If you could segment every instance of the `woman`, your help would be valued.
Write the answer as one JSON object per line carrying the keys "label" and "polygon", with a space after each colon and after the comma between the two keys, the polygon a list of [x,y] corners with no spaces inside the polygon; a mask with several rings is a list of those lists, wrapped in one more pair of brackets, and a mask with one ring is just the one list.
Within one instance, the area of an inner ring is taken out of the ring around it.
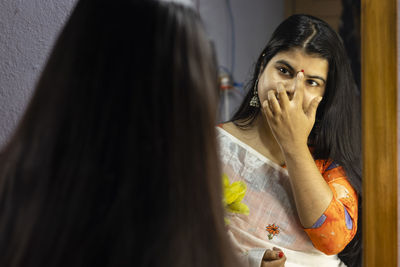
{"label": "woman", "polygon": [[239,250],[246,254],[256,267],[262,264],[263,249],[274,245],[283,248],[287,257],[286,266],[338,266],[344,263],[349,266],[361,266],[361,238],[360,234],[361,178],[359,102],[345,50],[337,34],[324,22],[314,17],[305,15],[293,15],[279,25],[258,59],[249,91],[242,104],[230,122],[220,125],[219,138],[224,173],[233,181],[241,181],[247,184],[247,192],[243,201],[249,208],[249,215],[232,215],[230,219],[230,230]]}
{"label": "woman", "polygon": [[[197,15],[190,9],[179,5],[147,1],[124,1],[80,0],[77,5],[57,42],[38,84],[30,104],[17,130],[1,154],[0,169],[0,265],[9,267],[80,266],[239,266],[227,238],[223,217],[221,178],[216,151],[215,129],[216,99],[216,71],[211,49]],[[276,258],[276,252],[269,259]]]}

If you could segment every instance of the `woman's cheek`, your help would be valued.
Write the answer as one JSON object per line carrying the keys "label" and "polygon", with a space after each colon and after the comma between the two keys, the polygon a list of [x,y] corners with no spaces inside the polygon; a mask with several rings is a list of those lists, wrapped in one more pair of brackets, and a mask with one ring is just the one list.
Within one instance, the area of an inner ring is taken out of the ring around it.
{"label": "woman's cheek", "polygon": [[262,103],[266,100],[268,99],[268,92],[271,90],[273,90],[273,87],[271,86],[263,87],[265,86],[260,87],[259,85],[258,95],[259,93],[260,102]]}
{"label": "woman's cheek", "polygon": [[260,78],[258,86],[258,92],[259,98],[261,103],[268,99],[268,92],[271,90],[277,91],[277,83],[282,82],[282,78],[278,75],[280,74],[275,73],[273,69],[272,69],[268,67],[267,68]]}
{"label": "woman's cheek", "polygon": [[274,81],[274,79],[268,79],[267,81],[263,79],[262,79],[258,86],[258,92],[261,104],[262,103],[268,99],[268,92],[271,90],[276,90],[277,86],[277,82]]}

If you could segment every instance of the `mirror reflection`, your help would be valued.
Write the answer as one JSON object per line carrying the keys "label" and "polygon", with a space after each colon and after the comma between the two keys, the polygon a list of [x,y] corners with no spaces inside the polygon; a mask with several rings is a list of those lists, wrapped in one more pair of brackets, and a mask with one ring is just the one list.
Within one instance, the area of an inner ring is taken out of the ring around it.
{"label": "mirror reflection", "polygon": [[229,233],[238,253],[247,261],[256,266],[268,263],[266,249],[280,248],[287,257],[286,266],[361,266],[361,193],[360,74],[359,1],[270,1],[256,1],[251,4],[235,1],[213,2],[201,1],[198,6],[210,37],[216,48],[219,61],[221,98],[217,134],[219,143],[222,168],[229,194],[238,195],[229,208]]}

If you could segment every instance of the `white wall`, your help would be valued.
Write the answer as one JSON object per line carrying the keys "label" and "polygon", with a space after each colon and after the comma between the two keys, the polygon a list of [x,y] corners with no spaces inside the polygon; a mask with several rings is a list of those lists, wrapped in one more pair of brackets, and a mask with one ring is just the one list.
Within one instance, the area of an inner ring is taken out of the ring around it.
{"label": "white wall", "polygon": [[[234,61],[233,70],[233,80],[238,84],[234,89],[223,91],[221,97],[218,118],[218,122],[229,121],[240,104],[246,92],[242,88],[250,79],[256,60],[260,53],[267,43],[273,31],[284,19],[284,1],[266,0],[252,0],[248,1],[240,0],[196,0],[195,5],[199,11],[211,40],[213,41],[216,49],[219,65],[227,69],[229,74],[232,74],[232,64]],[[232,35],[232,25],[229,10],[232,10],[234,30]]]}
{"label": "white wall", "polygon": [[3,145],[7,138],[15,127],[31,95],[32,90],[40,72],[45,62],[47,56],[58,33],[74,4],[75,0],[64,0],[60,1],[46,0],[1,0],[0,3],[0,147]]}
{"label": "white wall", "polygon": [[[263,47],[265,46],[273,31],[284,18],[284,1],[268,0],[230,0],[233,13],[235,28],[235,64],[233,76],[237,82],[244,82],[248,79],[251,69]],[[232,61],[231,53],[232,49],[231,34],[231,25],[226,0],[198,0],[197,5],[207,30],[211,38],[215,43],[217,53],[220,65],[230,68]]]}

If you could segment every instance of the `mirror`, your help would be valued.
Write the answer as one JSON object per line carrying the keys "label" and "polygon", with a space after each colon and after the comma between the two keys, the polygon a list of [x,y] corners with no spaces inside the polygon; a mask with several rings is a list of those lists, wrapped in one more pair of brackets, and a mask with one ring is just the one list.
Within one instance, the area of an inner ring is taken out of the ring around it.
{"label": "mirror", "polygon": [[[357,70],[353,65],[358,61],[353,59],[352,65],[357,84],[361,85],[362,98],[363,178],[363,193],[365,197],[362,205],[363,211],[363,266],[398,266],[398,229],[397,225],[398,189],[397,161],[398,157],[397,121],[398,59],[397,31],[399,6],[396,0],[371,1],[367,0],[361,0],[361,7],[358,11],[348,6],[342,8],[350,21],[353,13],[353,29],[360,28],[359,36],[362,53],[358,62],[363,62],[358,79]],[[265,28],[263,38],[271,32],[267,29],[275,27],[280,20],[275,16],[283,18],[293,13],[308,11],[296,9],[312,5],[310,15],[322,8],[329,11],[339,10],[340,2],[344,5],[350,4],[355,1],[315,1],[286,0],[280,4],[275,1],[253,1],[252,5],[259,5],[262,14],[257,13],[257,9],[246,18],[241,17],[242,9],[251,7],[233,8],[233,13],[237,15],[235,21],[238,25],[244,21],[261,20],[267,17],[273,19],[260,28]],[[230,29],[227,18],[228,10],[219,7],[220,12],[213,12],[213,6],[203,1],[197,1],[197,6],[202,14],[211,36],[218,37]],[[228,58],[230,47],[228,42],[221,42],[222,49],[218,49],[220,63],[229,65]],[[336,29],[340,25],[339,20],[330,18],[328,12],[326,20]],[[230,116],[231,108],[226,106],[221,113],[225,112],[225,116]],[[238,1],[232,1],[235,6],[239,5]],[[254,62],[254,55],[248,55]],[[355,31],[353,36],[357,36],[359,32]],[[360,17],[358,25],[356,17]],[[350,56],[355,55],[348,50]],[[236,76],[234,71],[233,78],[242,76]],[[381,257],[384,250],[386,255]],[[240,45],[236,45],[236,52]],[[213,29],[221,29],[213,32]],[[247,51],[242,53],[252,53]]]}
{"label": "mirror", "polygon": [[[293,14],[310,14],[327,22],[339,35],[342,40],[351,65],[351,71],[358,89],[356,96],[360,102],[361,74],[361,46],[360,23],[361,1],[338,1],[288,0],[286,1],[254,1],[250,4],[242,1],[221,1],[217,2],[205,1],[198,1],[197,6],[205,24],[208,33],[215,46],[220,66],[221,101],[220,106],[219,123],[229,121],[238,109],[249,89],[247,85],[251,80],[258,57],[270,38],[273,31],[283,20]],[[261,224],[251,224],[251,218],[240,217],[243,221],[242,225],[233,223],[231,230],[234,236],[250,235],[249,239],[239,237],[235,239],[244,252],[251,253],[250,246],[266,246],[271,244],[281,247],[285,252],[285,244],[288,256],[298,257],[311,255],[314,247],[318,247],[317,253],[321,251],[328,254],[335,254],[343,250],[335,250],[331,253],[318,246],[318,241],[313,240],[311,247],[306,247],[310,244],[297,247],[279,239],[279,235],[283,238],[290,239],[289,235],[284,236],[284,231],[293,228],[282,226],[277,222],[266,222],[266,230],[269,234],[262,235]],[[228,126],[223,128],[239,139],[238,143],[241,143],[242,154],[254,152],[255,158],[261,154],[260,158],[269,159],[274,163],[279,162],[282,158],[277,157],[267,149],[263,151],[262,145],[255,147],[253,141],[240,138],[241,134]],[[239,174],[232,171],[226,176],[243,176],[242,180],[246,183],[250,194],[255,194],[254,183],[248,181],[255,178],[244,170]],[[335,265],[334,261],[323,263],[318,263],[320,259],[316,257],[314,262],[300,263],[288,260],[288,264],[312,264],[322,266]],[[314,238],[307,230],[308,236],[297,233],[292,235],[293,239],[298,238]],[[250,198],[245,198],[244,202],[250,205],[250,217],[252,212],[251,206],[256,206]],[[246,230],[242,227],[246,223],[255,227]],[[276,231],[276,236],[267,231],[275,227]],[[305,252],[303,254],[292,253],[292,250]],[[225,167],[227,162],[223,162],[223,170],[229,172]],[[265,167],[264,173],[274,171]],[[244,169],[248,167],[245,162],[241,162]],[[261,207],[267,212],[274,212],[267,208]],[[253,173],[261,170],[253,167]],[[258,186],[266,186],[260,180]],[[269,201],[275,204],[273,195]],[[356,251],[361,251],[353,248],[353,259]],[[361,252],[359,255],[358,263],[361,263]],[[323,228],[323,218],[319,227]],[[251,238],[258,240],[252,243]],[[234,169],[234,164],[228,165]],[[257,216],[262,216],[256,210]],[[291,224],[285,220],[284,224]],[[329,233],[337,234],[333,230]],[[354,246],[352,242],[348,247]],[[222,147],[222,153],[226,152]],[[281,174],[275,174],[277,178]],[[239,181],[239,178],[231,181]],[[321,236],[326,234],[320,232]],[[297,207],[297,212],[301,212]],[[348,212],[345,208],[344,213]],[[251,148],[242,148],[247,146]],[[290,176],[290,168],[288,170]]]}

